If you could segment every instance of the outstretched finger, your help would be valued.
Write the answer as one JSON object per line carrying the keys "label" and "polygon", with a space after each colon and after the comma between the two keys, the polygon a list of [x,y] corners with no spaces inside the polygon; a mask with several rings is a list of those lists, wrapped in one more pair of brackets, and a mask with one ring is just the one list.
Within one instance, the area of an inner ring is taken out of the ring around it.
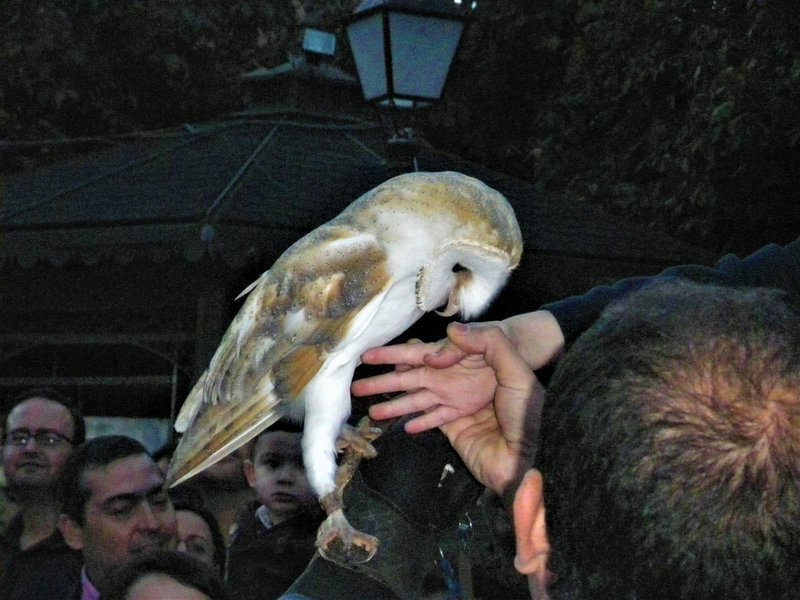
{"label": "outstretched finger", "polygon": [[405,424],[405,430],[410,434],[416,434],[448,424],[462,416],[457,410],[451,407],[443,405],[439,405],[431,410],[419,416],[412,419]]}
{"label": "outstretched finger", "polygon": [[361,359],[364,364],[377,365],[389,364],[396,365],[422,366],[425,355],[430,354],[439,349],[441,343],[427,343],[411,342],[409,343],[378,347],[367,350],[362,354]]}
{"label": "outstretched finger", "polygon": [[437,404],[436,398],[431,393],[426,390],[421,389],[387,401],[374,404],[369,408],[370,417],[377,420],[383,420],[403,416],[410,414],[429,410]]}
{"label": "outstretched finger", "polygon": [[422,379],[423,370],[414,368],[406,370],[397,370],[357,380],[351,384],[351,394],[357,397],[398,392],[407,392],[415,390],[424,386]]}

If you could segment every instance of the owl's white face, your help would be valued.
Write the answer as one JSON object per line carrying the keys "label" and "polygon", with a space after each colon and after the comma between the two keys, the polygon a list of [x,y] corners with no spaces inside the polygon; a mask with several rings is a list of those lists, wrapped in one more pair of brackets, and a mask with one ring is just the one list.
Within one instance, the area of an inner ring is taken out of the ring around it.
{"label": "owl's white face", "polygon": [[[450,294],[450,302],[454,302],[455,307],[464,320],[470,320],[475,318],[485,311],[507,281],[511,268],[500,264],[478,271],[464,269],[455,273],[456,284]],[[446,308],[442,314],[448,317]]]}
{"label": "owl's white face", "polygon": [[519,257],[502,249],[464,242],[448,243],[441,249],[434,260],[420,269],[417,276],[416,294],[418,307],[425,312],[437,309],[438,314],[449,317],[459,313],[464,320],[473,319],[483,312],[505,284],[513,268],[517,265]]}

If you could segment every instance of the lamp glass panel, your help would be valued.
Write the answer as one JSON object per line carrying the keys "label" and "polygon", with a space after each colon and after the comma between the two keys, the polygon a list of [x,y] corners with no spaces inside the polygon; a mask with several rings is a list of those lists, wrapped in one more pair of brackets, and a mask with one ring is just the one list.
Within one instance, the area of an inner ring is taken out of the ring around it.
{"label": "lamp glass panel", "polygon": [[369,100],[387,95],[387,87],[382,14],[376,13],[362,20],[350,24],[347,29],[348,37],[351,48],[356,64],[365,100]]}
{"label": "lamp glass panel", "polygon": [[389,14],[393,68],[394,91],[396,95],[436,99],[441,96],[451,63],[456,52],[464,23],[453,20],[399,13]]}

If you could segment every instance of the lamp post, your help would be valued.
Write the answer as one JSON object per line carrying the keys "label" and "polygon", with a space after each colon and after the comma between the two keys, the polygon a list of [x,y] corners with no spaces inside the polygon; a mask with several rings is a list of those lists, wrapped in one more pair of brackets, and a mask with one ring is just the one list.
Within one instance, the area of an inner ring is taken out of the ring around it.
{"label": "lamp post", "polygon": [[441,97],[450,67],[457,51],[469,12],[462,4],[453,0],[362,0],[348,21],[347,32],[365,99],[383,106],[398,108],[411,108],[428,106]]}
{"label": "lamp post", "polygon": [[456,0],[363,0],[348,20],[347,33],[365,100],[376,104],[388,112],[393,134],[388,141],[388,154],[398,163],[412,163],[416,171],[416,146],[413,129],[396,127],[393,110],[428,107],[440,98],[452,63],[459,46],[470,11]]}

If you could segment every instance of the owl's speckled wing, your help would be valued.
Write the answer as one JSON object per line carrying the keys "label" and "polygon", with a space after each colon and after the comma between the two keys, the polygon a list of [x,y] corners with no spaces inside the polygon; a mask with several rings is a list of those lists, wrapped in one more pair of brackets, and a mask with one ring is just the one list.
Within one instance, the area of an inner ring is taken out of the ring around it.
{"label": "owl's speckled wing", "polygon": [[395,338],[426,312],[445,307],[443,314],[472,318],[484,310],[503,286],[522,256],[522,236],[512,208],[502,195],[477,179],[455,172],[404,174],[391,179],[362,195],[337,216],[295,243],[247,291],[249,295],[226,333],[205,374],[183,406],[177,427],[186,430],[173,458],[168,477],[173,485],[206,468],[249,440],[282,416],[303,420],[303,458],[309,483],[321,499],[335,489],[336,441],[350,412],[349,386],[362,352]]}
{"label": "owl's speckled wing", "polygon": [[192,476],[247,442],[284,415],[302,419],[301,393],[331,355],[345,341],[355,336],[369,324],[391,285],[383,248],[372,234],[360,232],[344,225],[328,224],[317,229],[294,245],[244,293],[249,293],[243,306],[226,333],[207,370],[189,395],[176,422],[176,429],[185,431],[171,464],[168,480],[176,484]]}
{"label": "owl's speckled wing", "polygon": [[187,399],[175,426],[185,431],[166,476],[173,486],[207,467],[250,440],[282,416],[303,420],[302,452],[306,475],[329,516],[319,531],[318,544],[323,555],[340,546],[348,558],[359,547],[368,560],[375,551],[377,540],[352,530],[343,514],[341,485],[337,483],[336,445],[351,409],[350,384],[362,352],[397,337],[425,313],[445,306],[442,314],[471,319],[488,307],[522,257],[522,236],[512,208],[501,194],[475,178],[453,172],[404,174],[388,180],[354,201],[339,215],[294,244],[246,291],[248,298],[227,331],[208,368]]}

